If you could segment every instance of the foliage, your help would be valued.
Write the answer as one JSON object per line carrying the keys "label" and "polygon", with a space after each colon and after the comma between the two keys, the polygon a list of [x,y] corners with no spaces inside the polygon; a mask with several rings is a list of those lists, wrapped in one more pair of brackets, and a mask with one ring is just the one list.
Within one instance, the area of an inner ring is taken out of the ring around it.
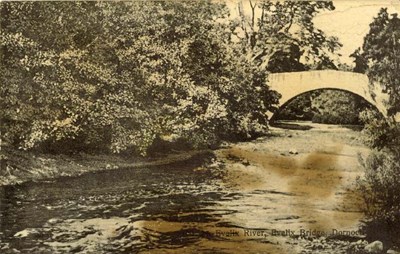
{"label": "foliage", "polygon": [[281,109],[276,114],[275,119],[278,120],[298,120],[311,121],[314,114],[312,110],[311,103],[311,99],[313,92],[309,92],[311,93],[307,93],[301,94],[294,98],[285,105],[282,105]]}
{"label": "foliage", "polygon": [[362,164],[365,171],[365,175],[358,183],[366,205],[365,212],[370,219],[365,228],[368,233],[377,237],[384,238],[391,244],[400,244],[399,240],[400,233],[399,229],[400,221],[400,187],[399,183],[400,179],[400,124],[386,119],[378,119],[373,114],[369,113],[370,118],[366,128],[364,131],[366,135],[368,144],[374,147],[376,147],[366,159],[362,160]]}
{"label": "foliage", "polygon": [[254,61],[266,68],[272,72],[278,72],[301,71],[309,69],[326,69],[324,68],[337,69],[332,56],[341,46],[337,38],[328,36],[322,31],[314,26],[313,19],[317,13],[327,10],[330,11],[335,9],[331,1],[261,1],[254,3],[250,0],[244,2],[250,6],[250,13],[248,16],[241,0],[238,5],[240,17],[231,24],[232,33],[237,36],[243,46],[243,51]]}
{"label": "foliage", "polygon": [[300,95],[287,104],[283,108],[279,113],[277,119],[298,120],[306,120],[318,123],[333,124],[360,124],[359,112],[371,107],[364,99],[348,92],[336,90],[317,90]]}
{"label": "foliage", "polygon": [[311,106],[315,113],[312,119],[313,122],[321,123],[334,124],[360,124],[359,116],[359,112],[367,108],[372,107],[362,98],[354,94],[349,93],[345,91],[333,90],[326,90],[322,91],[312,99],[312,104]]}
{"label": "foliage", "polygon": [[385,118],[380,114],[377,111],[366,110],[361,113],[361,119],[365,124],[363,131],[365,143],[371,147],[379,150],[388,149],[396,154],[400,154],[400,124],[389,118]]}
{"label": "foliage", "polygon": [[[338,49],[342,46],[336,37],[328,36],[322,31],[314,26],[313,19],[317,14],[323,11],[330,11],[334,10],[333,2],[327,1],[261,1],[255,2],[251,0],[239,1],[238,5],[239,17],[235,20],[231,22],[231,30],[233,35],[235,35],[242,45],[244,54],[256,64],[264,68],[273,73],[282,72],[304,71],[311,69],[321,70],[324,69],[338,69],[339,64],[335,61],[334,57]],[[311,119],[314,114],[311,109],[311,100],[306,95],[296,98],[280,112],[280,117],[287,119]],[[333,103],[332,105],[336,108],[342,107]],[[250,8],[250,12],[246,12],[246,6]]]}
{"label": "foliage", "polygon": [[138,153],[145,154],[149,146],[160,136],[175,135],[186,139],[197,147],[210,145],[234,137],[249,137],[265,132],[267,127],[265,112],[277,103],[278,95],[265,85],[267,72],[242,55],[242,46],[233,40],[225,19],[228,13],[225,5],[211,1],[179,2],[161,1],[136,2],[1,2],[1,83],[1,138],[3,142],[25,149],[41,148],[60,150],[99,149],[120,152],[131,149]]}
{"label": "foliage", "polygon": [[386,151],[375,151],[364,162],[365,173],[364,195],[367,202],[368,215],[369,215],[376,219],[391,221],[396,224],[400,223],[399,217],[400,213],[400,188],[399,184],[400,176],[400,163],[394,154]]}
{"label": "foliage", "polygon": [[358,49],[353,55],[356,61],[356,70],[367,74],[371,81],[371,85],[379,85],[383,92],[389,94],[389,99],[387,107],[388,113],[388,117],[385,118],[377,114],[367,111],[363,113],[362,118],[366,123],[365,127],[363,131],[367,144],[375,149],[366,159],[363,163],[365,171],[365,177],[359,181],[367,207],[366,211],[368,216],[372,219],[368,225],[372,230],[381,232],[383,229],[391,242],[399,245],[400,227],[400,188],[399,184],[400,178],[400,124],[395,121],[394,115],[400,111],[400,91],[399,87],[400,75],[399,69],[400,56],[399,52],[400,46],[399,42],[400,34],[400,21],[394,13],[391,19],[386,9],[381,9],[377,16],[370,25],[370,31],[365,37],[362,49]]}
{"label": "foliage", "polygon": [[371,24],[369,33],[365,36],[363,46],[355,51],[352,55],[355,59],[356,66],[354,71],[359,72],[366,73],[369,77],[372,85],[376,85],[380,86],[383,92],[389,94],[389,99],[387,109],[389,115],[394,115],[398,112],[400,112],[400,61],[399,57],[400,53],[400,21],[396,14],[389,15],[386,8],[382,8]]}

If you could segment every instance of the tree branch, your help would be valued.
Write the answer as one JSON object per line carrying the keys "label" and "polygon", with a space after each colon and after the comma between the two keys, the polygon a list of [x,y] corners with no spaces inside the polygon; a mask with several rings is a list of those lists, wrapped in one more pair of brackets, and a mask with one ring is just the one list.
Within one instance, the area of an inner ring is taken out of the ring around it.
{"label": "tree branch", "polygon": [[251,24],[252,30],[254,30],[255,20],[255,9],[256,5],[254,3],[254,6],[251,0],[249,0],[250,5],[252,14],[251,15]]}

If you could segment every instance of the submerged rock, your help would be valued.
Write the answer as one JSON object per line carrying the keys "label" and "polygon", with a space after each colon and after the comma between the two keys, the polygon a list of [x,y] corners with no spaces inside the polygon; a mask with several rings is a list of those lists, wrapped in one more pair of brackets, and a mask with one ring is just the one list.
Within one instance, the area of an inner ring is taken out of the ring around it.
{"label": "submerged rock", "polygon": [[70,252],[74,253],[83,251],[85,248],[85,246],[78,245],[73,247],[70,249]]}
{"label": "submerged rock", "polygon": [[37,233],[37,230],[33,229],[28,229],[30,228],[26,229],[25,229],[16,233],[15,235],[14,233],[14,237],[22,238],[26,237],[31,234]]}
{"label": "submerged rock", "polygon": [[245,158],[242,162],[243,165],[245,166],[249,166],[250,164],[250,162],[246,159]]}
{"label": "submerged rock", "polygon": [[52,218],[48,220],[47,223],[49,224],[53,224],[60,223],[62,220],[59,218]]}

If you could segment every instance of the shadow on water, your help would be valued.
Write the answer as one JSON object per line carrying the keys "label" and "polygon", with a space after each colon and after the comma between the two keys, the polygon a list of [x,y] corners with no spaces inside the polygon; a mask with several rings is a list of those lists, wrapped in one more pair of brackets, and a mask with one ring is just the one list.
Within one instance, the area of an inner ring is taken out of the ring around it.
{"label": "shadow on water", "polygon": [[349,125],[343,124],[324,124],[316,123],[309,121],[291,121],[281,120],[279,121],[274,121],[270,126],[283,129],[290,130],[297,130],[304,131],[313,129],[317,128],[317,129],[321,126],[326,126],[326,128],[333,128],[338,127],[349,130],[359,132],[357,131],[361,131],[364,127],[364,125],[353,125],[347,124]]}
{"label": "shadow on water", "polygon": [[290,122],[291,123],[278,121],[276,122],[274,122],[270,125],[273,127],[284,129],[293,130],[309,130],[313,128],[312,126],[306,125],[294,124],[296,123]]}
{"label": "shadow on water", "polygon": [[64,178],[45,183],[31,183],[0,188],[1,207],[0,214],[0,248],[3,253],[13,253],[14,249],[27,253],[85,252],[96,253],[114,251],[130,253],[154,249],[173,249],[194,244],[201,241],[217,241],[222,240],[214,235],[215,227],[224,214],[235,213],[235,210],[228,210],[218,205],[219,202],[240,198],[241,194],[231,192],[221,187],[219,171],[205,166],[210,164],[214,158],[208,155],[194,158],[189,161],[176,163],[165,166],[137,169],[125,169],[86,174],[80,177]]}

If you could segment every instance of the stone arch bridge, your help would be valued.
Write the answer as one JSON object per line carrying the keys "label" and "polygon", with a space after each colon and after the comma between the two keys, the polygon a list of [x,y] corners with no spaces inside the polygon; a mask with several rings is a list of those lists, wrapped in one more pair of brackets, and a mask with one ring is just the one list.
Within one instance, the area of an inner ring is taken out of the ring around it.
{"label": "stone arch bridge", "polygon": [[[331,70],[322,70],[320,71],[314,71],[294,72],[270,74],[268,83],[271,89],[279,92],[282,96],[279,104],[279,108],[283,107],[296,97],[304,93],[316,90],[326,89],[330,89],[346,91],[360,96],[375,107],[386,117],[386,109],[383,103],[387,100],[387,96],[376,89],[372,92],[376,95],[374,99],[370,92],[369,80],[366,75],[357,73]],[[268,117],[273,121],[274,112],[269,112]]]}

